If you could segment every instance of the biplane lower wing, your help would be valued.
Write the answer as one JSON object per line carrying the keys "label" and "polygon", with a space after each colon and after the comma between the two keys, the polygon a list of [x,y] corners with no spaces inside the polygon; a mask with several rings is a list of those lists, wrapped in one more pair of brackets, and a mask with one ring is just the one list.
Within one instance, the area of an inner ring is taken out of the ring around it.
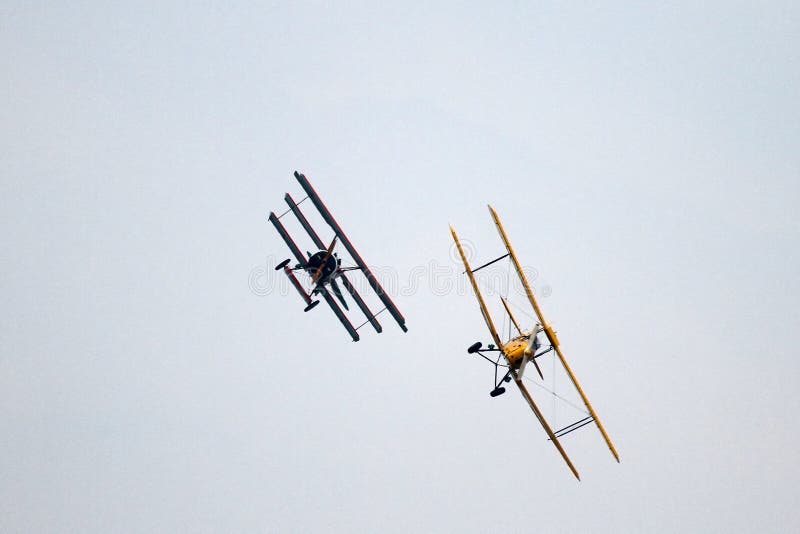
{"label": "biplane lower wing", "polygon": [[472,270],[454,228],[450,225],[450,231],[456,245],[469,278],[480,307],[481,312],[486,324],[497,347],[501,350],[503,349],[503,344],[500,339],[497,331],[476,281]]}
{"label": "biplane lower wing", "polygon": [[333,230],[338,237],[341,243],[364,274],[370,286],[381,300],[386,308],[393,317],[403,331],[407,332],[404,318],[387,293],[378,281],[340,227],[307,179],[303,174],[295,171],[294,175],[325,221]]}
{"label": "biplane lower wing", "polygon": [[511,369],[510,371],[522,395],[528,403],[534,413],[550,439],[576,478],[580,481],[580,476],[577,470],[570,460],[558,439],[536,404],[519,376],[515,370]]}

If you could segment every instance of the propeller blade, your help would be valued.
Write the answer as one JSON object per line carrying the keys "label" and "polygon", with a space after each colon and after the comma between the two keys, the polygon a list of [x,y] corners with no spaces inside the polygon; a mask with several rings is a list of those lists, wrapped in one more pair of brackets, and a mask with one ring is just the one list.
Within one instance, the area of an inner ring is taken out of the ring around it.
{"label": "propeller blade", "polygon": [[537,336],[539,325],[537,324],[532,330],[529,336],[529,341],[524,353],[523,361],[522,361],[519,374],[522,376],[525,366],[529,360],[532,361],[540,377],[544,380],[543,374],[538,364],[535,360],[535,353],[539,346]]}
{"label": "propeller blade", "polygon": [[319,267],[313,276],[312,280],[315,284],[318,281],[323,271],[323,269],[331,255],[338,239],[338,235],[336,235],[332,241],[330,245],[325,254]]}
{"label": "propeller blade", "polygon": [[535,359],[532,359],[532,361],[541,379],[544,380],[543,374],[538,364]]}
{"label": "propeller blade", "polygon": [[527,364],[530,359],[530,353],[526,350],[525,352],[519,368],[518,373],[520,377],[524,376],[524,371]]}

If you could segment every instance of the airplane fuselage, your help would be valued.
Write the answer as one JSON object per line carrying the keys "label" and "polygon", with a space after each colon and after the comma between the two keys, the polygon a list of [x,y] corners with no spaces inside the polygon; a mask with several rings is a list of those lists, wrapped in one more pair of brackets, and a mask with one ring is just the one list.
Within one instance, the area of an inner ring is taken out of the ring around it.
{"label": "airplane fuselage", "polygon": [[504,344],[503,349],[504,354],[510,365],[517,367],[519,366],[524,356],[524,352],[528,345],[529,335],[520,335],[510,340]]}

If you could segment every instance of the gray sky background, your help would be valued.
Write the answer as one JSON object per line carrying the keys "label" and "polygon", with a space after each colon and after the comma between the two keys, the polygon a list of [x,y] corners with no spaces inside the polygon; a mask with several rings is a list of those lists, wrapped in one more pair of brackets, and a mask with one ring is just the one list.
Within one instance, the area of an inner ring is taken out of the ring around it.
{"label": "gray sky background", "polygon": [[[436,3],[429,6],[307,3],[221,7],[212,2],[140,4],[5,2],[0,7],[0,229],[0,291],[0,532],[788,532],[798,530],[798,394],[800,136],[800,9],[796,2],[625,3]],[[616,465],[597,432],[588,427],[563,440],[584,480],[575,482],[516,390],[490,400],[491,367],[464,353],[470,343],[488,338],[472,294],[455,286],[454,264],[447,224],[452,223],[483,262],[503,250],[484,205],[497,208],[524,263],[535,270],[543,308],[619,450],[623,463]],[[300,197],[294,169],[305,172],[369,264],[395,269],[393,293],[411,331],[404,334],[383,315],[384,332],[353,344],[327,308],[304,314],[297,294],[253,290],[250,273],[268,270],[288,252],[265,218],[270,210],[283,210],[284,191]]]}

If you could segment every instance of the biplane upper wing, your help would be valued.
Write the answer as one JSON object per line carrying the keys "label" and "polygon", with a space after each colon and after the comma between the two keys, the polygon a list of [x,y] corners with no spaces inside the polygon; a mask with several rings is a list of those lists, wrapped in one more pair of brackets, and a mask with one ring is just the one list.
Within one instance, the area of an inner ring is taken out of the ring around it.
{"label": "biplane upper wing", "polygon": [[[308,264],[306,259],[274,212],[271,212],[269,218],[279,234],[284,240],[300,266],[305,269]],[[334,313],[351,336],[354,341],[359,341],[359,336],[355,329],[334,299],[324,287],[320,287],[319,291]]]}
{"label": "biplane upper wing", "polygon": [[[318,195],[305,176],[299,172],[295,171],[294,175],[325,221],[331,227],[341,243],[345,248],[363,273],[370,286],[381,300],[386,308],[396,321],[402,330],[406,333],[405,319],[393,302],[349,240]],[[365,312],[369,318],[372,315]],[[349,283],[345,286],[353,287]]]}
{"label": "biplane upper wing", "polygon": [[527,279],[496,212],[492,207],[488,207],[497,228],[499,234],[502,239],[528,298],[548,339],[555,350],[562,365],[602,435],[614,457],[619,462],[619,456],[605,429],[565,358],[562,351],[556,334],[543,315],[530,285]]}

